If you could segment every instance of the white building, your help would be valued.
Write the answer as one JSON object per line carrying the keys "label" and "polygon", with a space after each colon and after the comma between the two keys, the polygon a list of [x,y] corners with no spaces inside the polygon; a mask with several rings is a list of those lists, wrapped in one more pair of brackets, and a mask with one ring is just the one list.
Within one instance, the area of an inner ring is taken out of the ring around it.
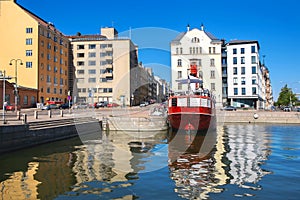
{"label": "white building", "polygon": [[221,53],[222,41],[216,38],[211,34],[205,31],[202,24],[201,29],[194,28],[191,31],[189,26],[187,27],[187,31],[180,34],[171,42],[171,87],[173,92],[183,92],[188,90],[187,85],[183,85],[180,83],[176,82],[176,80],[181,79],[186,79],[190,73],[188,69],[189,69],[191,65],[197,65],[198,77],[203,78],[203,87],[209,89],[215,96],[217,104],[216,106],[222,106],[222,82],[221,59]]}
{"label": "white building", "polygon": [[231,105],[238,107],[249,107],[257,109],[265,107],[265,81],[263,77],[263,72],[260,64],[259,55],[259,45],[258,41],[248,40],[234,40],[227,43],[227,63],[228,85],[228,99]]}

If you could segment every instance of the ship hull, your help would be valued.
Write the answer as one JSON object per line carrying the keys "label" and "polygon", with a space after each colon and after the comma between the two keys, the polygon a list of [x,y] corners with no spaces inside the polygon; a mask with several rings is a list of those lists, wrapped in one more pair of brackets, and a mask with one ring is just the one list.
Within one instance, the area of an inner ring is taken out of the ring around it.
{"label": "ship hull", "polygon": [[209,129],[212,124],[211,123],[213,117],[212,116],[207,114],[191,113],[173,113],[175,114],[171,114],[168,116],[168,120],[170,125],[173,129],[182,130],[197,130],[202,131],[200,130],[205,130]]}

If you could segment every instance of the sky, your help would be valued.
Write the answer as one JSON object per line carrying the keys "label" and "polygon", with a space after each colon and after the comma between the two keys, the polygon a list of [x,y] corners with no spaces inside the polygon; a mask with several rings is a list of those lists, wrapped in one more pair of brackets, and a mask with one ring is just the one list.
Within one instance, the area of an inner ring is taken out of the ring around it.
{"label": "sky", "polygon": [[296,0],[253,0],[249,1],[231,0],[216,0],[212,1],[194,0],[174,0],[170,1],[164,0],[153,0],[149,1],[139,0],[131,0],[127,1],[115,0],[111,1],[93,0],[17,0],[17,3],[29,10],[46,21],[52,22],[64,35],[75,35],[78,31],[82,34],[100,34],[100,27],[115,27],[121,36],[131,37],[133,42],[139,47],[139,61],[143,62],[145,66],[153,67],[154,74],[170,81],[170,41],[176,37],[180,32],[185,32],[188,24],[192,28],[200,28],[202,23],[206,30],[219,39],[224,39],[228,42],[233,39],[248,40],[257,40],[260,45],[260,56],[262,62],[264,54],[264,61],[270,72],[275,101],[282,87],[286,84],[296,93],[300,93],[300,58],[300,17],[299,13],[300,1]]}

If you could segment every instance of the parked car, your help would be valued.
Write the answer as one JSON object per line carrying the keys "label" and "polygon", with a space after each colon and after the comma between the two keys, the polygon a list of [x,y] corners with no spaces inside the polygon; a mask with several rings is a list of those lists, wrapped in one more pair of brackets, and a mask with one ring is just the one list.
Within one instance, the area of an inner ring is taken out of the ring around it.
{"label": "parked car", "polygon": [[95,108],[103,107],[107,107],[108,103],[107,101],[99,101],[101,102],[96,102],[94,105]]}
{"label": "parked car", "polygon": [[110,103],[106,106],[109,107],[119,107],[120,105],[116,103]]}
{"label": "parked car", "polygon": [[[6,107],[6,111],[15,111],[15,105],[13,104],[10,105],[9,103]],[[20,110],[21,106],[20,108],[20,105],[17,105],[17,110]]]}
{"label": "parked car", "polygon": [[283,111],[288,112],[290,112],[292,110],[291,107],[287,106],[286,105],[283,109]]}
{"label": "parked car", "polygon": [[145,102],[141,102],[140,105],[140,107],[145,107],[146,105],[146,103]]}
{"label": "parked car", "polygon": [[72,102],[70,102],[70,105],[68,102],[63,104],[59,107],[62,109],[68,109],[72,107]]}
{"label": "parked car", "polygon": [[84,109],[88,108],[88,104],[86,103],[79,103],[74,105],[74,109]]}
{"label": "parked car", "polygon": [[295,110],[298,112],[300,112],[300,107],[299,107]]}
{"label": "parked car", "polygon": [[42,110],[48,110],[55,109],[59,109],[59,106],[56,104],[49,104],[44,106],[43,105]]}
{"label": "parked car", "polygon": [[237,110],[236,107],[232,106],[226,106],[222,108],[221,109],[221,110],[228,111],[236,111]]}

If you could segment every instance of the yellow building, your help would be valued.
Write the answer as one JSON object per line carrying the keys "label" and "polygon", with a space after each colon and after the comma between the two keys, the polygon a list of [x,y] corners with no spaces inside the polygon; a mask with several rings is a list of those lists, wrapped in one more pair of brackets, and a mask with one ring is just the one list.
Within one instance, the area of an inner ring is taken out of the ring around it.
{"label": "yellow building", "polygon": [[12,82],[15,82],[21,86],[37,89],[39,90],[37,102],[44,103],[48,100],[61,101],[66,101],[68,93],[68,50],[69,40],[61,32],[57,30],[53,23],[47,22],[16,3],[16,0],[8,0],[4,1],[0,1],[0,42],[1,46],[0,51],[0,70],[6,69],[6,75],[13,77]]}

